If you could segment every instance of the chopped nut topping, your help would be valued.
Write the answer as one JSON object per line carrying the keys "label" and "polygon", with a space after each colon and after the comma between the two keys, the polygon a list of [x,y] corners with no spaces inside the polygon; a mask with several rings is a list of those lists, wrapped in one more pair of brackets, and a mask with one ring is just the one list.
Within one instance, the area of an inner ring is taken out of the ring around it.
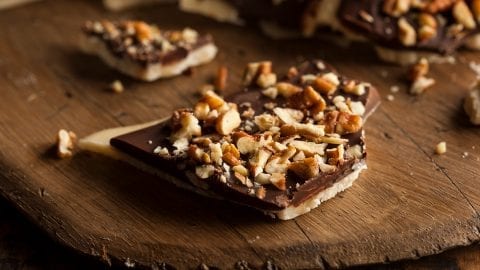
{"label": "chopped nut topping", "polygon": [[171,135],[170,140],[172,141],[176,141],[179,139],[190,139],[194,136],[201,136],[201,128],[198,120],[192,113],[188,112],[181,112],[178,118],[179,125],[182,126],[178,130]]}
{"label": "chopped nut topping", "polygon": [[72,156],[75,143],[77,138],[76,134],[71,131],[66,131],[65,129],[61,129],[57,134],[57,138],[56,142],[57,146],[57,156],[60,158],[68,158]]}
{"label": "chopped nut topping", "polygon": [[311,157],[310,158],[306,158],[300,161],[298,161],[294,162],[289,165],[288,170],[292,172],[302,179],[303,180],[307,180],[311,178],[315,177],[319,174],[320,170],[319,171],[319,166],[315,158]]}
{"label": "chopped nut topping", "polygon": [[383,10],[385,13],[394,17],[399,17],[407,12],[410,8],[411,1],[409,0],[385,0],[383,6]]}
{"label": "chopped nut topping", "polygon": [[435,18],[435,17],[430,14],[426,13],[421,13],[419,16],[419,23],[420,27],[418,33],[418,37],[420,41],[425,41],[429,40],[433,38],[437,35],[437,22]]}
{"label": "chopped nut topping", "polygon": [[[365,156],[361,145],[349,146],[349,136],[342,135],[360,132],[363,124],[361,116],[365,113],[364,99],[357,97],[367,95],[369,84],[346,79],[332,72],[321,62],[312,63],[308,74],[300,74],[296,68],[290,68],[290,79],[278,82],[276,74],[272,73],[272,67],[270,62],[249,63],[245,75],[245,83],[269,98],[272,102],[265,102],[266,98],[261,96],[264,108],[257,109],[258,102],[254,101],[237,104],[228,102],[210,89],[204,93],[202,98],[190,109],[177,110],[173,115],[171,121],[172,133],[169,137],[171,144],[166,147],[162,145],[155,148],[154,153],[170,158],[175,157],[188,158],[194,167],[197,177],[211,181],[220,181],[228,185],[242,185],[248,188],[248,194],[262,199],[273,187],[282,191],[287,189],[287,174],[291,174],[296,181],[305,181],[321,174],[335,172],[346,160],[356,162]],[[225,72],[220,68],[218,77],[222,77]],[[220,89],[219,83],[218,79],[215,88]]]}
{"label": "chopped nut topping", "polygon": [[213,91],[207,91],[201,100],[201,102],[203,102],[207,103],[210,107],[211,109],[215,109],[219,108],[225,104],[225,101]]}
{"label": "chopped nut topping", "polygon": [[216,129],[219,134],[223,135],[227,135],[240,126],[241,122],[240,114],[239,113],[236,109],[231,109],[219,116],[216,123]]}
{"label": "chopped nut topping", "polygon": [[399,39],[402,44],[407,47],[409,47],[415,45],[417,37],[414,27],[403,17],[398,20],[399,34]]}
{"label": "chopped nut topping", "polygon": [[195,168],[195,172],[198,177],[202,179],[206,179],[212,176],[213,176],[215,169],[213,165],[200,165],[202,166],[198,166]]}
{"label": "chopped nut topping", "polygon": [[463,1],[458,1],[454,4],[453,9],[453,15],[458,23],[462,25],[467,29],[474,29],[476,26],[475,20],[467,4]]}
{"label": "chopped nut topping", "polygon": [[260,74],[258,77],[257,81],[257,85],[263,88],[271,87],[272,86],[276,83],[277,79],[276,74],[272,73],[268,73],[264,74]]}
{"label": "chopped nut topping", "polygon": [[286,190],[286,179],[284,174],[282,173],[272,173],[271,177],[270,178],[270,182],[276,187],[280,190]]}
{"label": "chopped nut topping", "polygon": [[326,114],[324,119],[325,129],[326,133],[332,133],[345,134],[354,133],[360,130],[363,124],[362,118],[358,115],[353,115],[347,112],[331,111]]}
{"label": "chopped nut topping", "polygon": [[272,70],[272,63],[268,61],[264,61],[262,62],[258,62],[250,63],[248,64],[244,74],[243,81],[246,86],[250,85],[257,79],[258,79],[259,75],[264,74],[270,74]]}
{"label": "chopped nut topping", "polygon": [[302,92],[302,90],[301,88],[290,83],[282,82],[277,84],[277,89],[279,94],[285,98],[288,98],[300,92]]}
{"label": "chopped nut topping", "polygon": [[277,87],[268,87],[267,89],[263,90],[262,89],[262,94],[272,99],[276,99],[277,95],[278,95],[278,91]]}

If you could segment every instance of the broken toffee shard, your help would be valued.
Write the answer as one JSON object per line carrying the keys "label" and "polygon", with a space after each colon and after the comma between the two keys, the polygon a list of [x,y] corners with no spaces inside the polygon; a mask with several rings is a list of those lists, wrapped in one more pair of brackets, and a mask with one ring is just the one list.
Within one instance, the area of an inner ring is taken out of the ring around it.
{"label": "broken toffee shard", "polygon": [[169,119],[136,126],[104,130],[80,140],[80,148],[127,161],[140,168],[158,175],[163,179],[203,195],[223,199],[258,209],[265,213],[283,220],[292,219],[309,211],[352,185],[366,165],[366,152],[363,127],[365,121],[378,105],[380,100],[376,89],[367,83],[349,79],[339,74],[323,62],[317,59],[289,69],[288,74],[278,81],[270,62],[249,63],[244,76],[244,83],[247,91],[241,91],[225,99],[210,91],[205,94],[193,108],[176,110]]}
{"label": "broken toffee shard", "polygon": [[191,67],[210,62],[215,57],[217,50],[210,35],[200,33],[188,27],[182,30],[164,30],[140,21],[132,21],[112,22],[105,20],[101,21],[87,21],[83,27],[84,33],[80,46],[87,53],[99,56],[107,64],[118,71],[137,79],[147,81],[153,81],[160,78],[178,75]]}

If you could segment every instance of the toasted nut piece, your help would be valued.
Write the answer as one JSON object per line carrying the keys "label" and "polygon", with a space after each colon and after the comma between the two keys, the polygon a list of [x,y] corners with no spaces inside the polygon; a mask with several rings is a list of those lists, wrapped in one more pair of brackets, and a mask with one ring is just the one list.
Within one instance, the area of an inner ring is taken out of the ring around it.
{"label": "toasted nut piece", "polygon": [[467,29],[474,29],[476,26],[476,24],[472,14],[467,4],[463,1],[458,1],[454,4],[453,9],[453,15],[457,22],[462,25]]}
{"label": "toasted nut piece", "polygon": [[477,22],[480,22],[480,0],[473,0],[472,3],[472,11],[475,18]]}
{"label": "toasted nut piece", "polygon": [[198,33],[196,30],[186,27],[188,28],[184,28],[181,33],[181,38],[188,43],[195,43],[198,39]]}
{"label": "toasted nut piece", "polygon": [[350,109],[351,113],[355,115],[359,115],[361,116],[365,113],[366,109],[362,102],[359,101],[353,102],[349,100],[347,100],[347,103],[346,103]]}
{"label": "toasted nut piece", "polygon": [[260,130],[261,131],[269,130],[271,128],[275,126],[278,126],[279,122],[277,118],[274,116],[270,114],[265,113],[258,116],[255,116],[254,121],[254,122],[258,127]]}
{"label": "toasted nut piece", "polygon": [[214,92],[210,90],[206,92],[200,101],[200,102],[204,102],[208,104],[209,105],[211,109],[216,109],[222,107],[225,103],[225,101],[219,96]]}
{"label": "toasted nut piece", "polygon": [[363,121],[360,115],[353,115],[349,113],[345,112],[339,112],[338,122],[336,126],[336,133],[340,134],[340,135],[353,133],[357,132],[361,129],[363,125]]}
{"label": "toasted nut piece", "polygon": [[269,87],[264,90],[262,90],[262,94],[272,99],[276,99],[277,95],[278,95],[278,91],[277,87]]}
{"label": "toasted nut piece", "polygon": [[296,123],[292,123],[294,124],[286,124],[282,126],[280,130],[282,135],[287,136],[298,135],[310,137],[314,137],[312,138],[324,136],[325,132],[324,131],[324,126],[322,125],[306,124]]}
{"label": "toasted nut piece", "polygon": [[57,134],[56,145],[57,143],[57,156],[60,158],[66,158],[71,157],[73,153],[72,153],[77,138],[76,134],[71,131],[66,131],[65,129],[61,129]]}
{"label": "toasted nut piece", "polygon": [[289,145],[285,150],[280,153],[280,158],[279,162],[282,163],[288,162],[290,158],[291,158],[296,154],[297,150],[296,148],[291,145]]}
{"label": "toasted nut piece", "polygon": [[429,12],[427,13],[435,14],[446,10],[453,6],[455,3],[459,1],[460,0],[434,0],[432,1],[426,1],[428,2],[424,8],[424,11]]}
{"label": "toasted nut piece", "polygon": [[215,170],[213,165],[200,165],[202,166],[198,166],[195,168],[195,172],[198,177],[202,179],[206,179],[212,176],[213,176]]}
{"label": "toasted nut piece", "polygon": [[335,83],[323,77],[317,77],[313,83],[313,85],[315,88],[315,89],[319,91],[323,94],[327,95],[331,95],[336,91],[337,87],[337,85],[335,85]]}
{"label": "toasted nut piece", "polygon": [[244,185],[248,187],[253,187],[253,184],[250,179],[246,176],[245,176],[238,172],[234,172],[234,175],[237,180],[238,180]]}
{"label": "toasted nut piece", "polygon": [[437,22],[434,16],[430,14],[426,13],[421,13],[419,16],[419,23],[420,27],[418,33],[418,37],[420,41],[424,41],[429,40],[433,38],[437,35]]}
{"label": "toasted nut piece", "polygon": [[208,117],[210,110],[210,106],[205,102],[198,102],[195,106],[194,111],[194,115],[200,120],[206,120]]}
{"label": "toasted nut piece", "polygon": [[326,151],[327,157],[327,163],[331,165],[333,165],[342,164],[344,161],[344,154],[345,152],[343,144],[341,144],[336,147],[336,148],[327,149]]}
{"label": "toasted nut piece", "polygon": [[269,174],[263,173],[259,173],[255,178],[255,182],[261,185],[271,184],[270,179],[271,175]]}
{"label": "toasted nut piece", "polygon": [[238,173],[244,176],[248,176],[249,174],[248,169],[246,168],[242,165],[237,165],[233,167],[232,168],[233,171]]}
{"label": "toasted nut piece", "polygon": [[478,89],[473,89],[466,98],[464,103],[464,107],[465,111],[469,117],[471,122],[472,123],[476,125],[480,125],[480,90]]}
{"label": "toasted nut piece", "polygon": [[231,109],[219,116],[216,123],[216,129],[219,134],[223,135],[227,135],[240,126],[241,122],[240,114],[239,113],[236,109]]}
{"label": "toasted nut piece", "polygon": [[259,144],[253,137],[249,136],[243,136],[238,139],[236,144],[237,146],[238,151],[239,150],[241,154],[246,154],[253,153],[256,151]]}
{"label": "toasted nut piece", "polygon": [[262,62],[256,62],[247,64],[246,70],[245,70],[243,78],[243,82],[245,86],[251,85],[258,76],[260,74],[267,74],[271,73],[272,62],[268,61],[264,61]]}
{"label": "toasted nut piece", "polygon": [[421,77],[416,80],[415,80],[411,86],[410,90],[410,94],[416,95],[420,95],[421,94],[427,89],[435,84],[435,80],[431,78],[423,77]]}
{"label": "toasted nut piece", "polygon": [[272,73],[267,73],[263,74],[260,74],[258,77],[257,81],[257,85],[261,87],[261,88],[265,88],[270,87],[276,84],[277,80],[277,78],[276,74]]}
{"label": "toasted nut piece", "polygon": [[265,198],[266,194],[266,189],[264,187],[260,186],[261,187],[256,188],[255,193],[256,197],[260,199],[261,199]]}
{"label": "toasted nut piece", "polygon": [[294,78],[294,77],[298,76],[298,69],[295,67],[290,67],[287,73],[287,78],[290,79]]}
{"label": "toasted nut piece", "polygon": [[235,146],[235,145],[227,143],[222,147],[223,149],[223,157],[222,155],[223,161],[224,161],[231,166],[236,166],[241,164],[240,157],[240,153],[236,147]]}
{"label": "toasted nut piece", "polygon": [[314,87],[308,86],[307,86],[302,93],[304,97],[305,102],[307,107],[310,107],[315,104],[320,103],[325,103],[325,101],[319,93],[312,88]]}
{"label": "toasted nut piece", "polygon": [[328,133],[337,133],[341,135],[346,134],[358,132],[362,128],[363,122],[361,116],[357,115],[353,115],[347,112],[331,111],[326,114],[324,118],[325,130]]}
{"label": "toasted nut piece", "polygon": [[394,17],[399,17],[409,11],[411,2],[411,0],[385,0],[383,6],[383,12]]}
{"label": "toasted nut piece", "polygon": [[270,176],[270,181],[274,186],[280,190],[286,190],[286,179],[284,174],[280,173],[272,173],[271,178]]}
{"label": "toasted nut piece", "polygon": [[264,170],[265,172],[270,174],[277,173],[285,173],[288,165],[287,163],[280,163],[281,159],[279,156],[272,156],[268,161],[265,166]]}
{"label": "toasted nut piece", "polygon": [[313,157],[309,157],[311,158],[306,158],[300,161],[294,162],[289,165],[288,170],[292,172],[296,175],[301,179],[303,180],[307,180],[317,176],[319,174],[320,170],[319,166],[315,158]]}
{"label": "toasted nut piece", "polygon": [[[201,127],[200,127],[198,119],[190,112],[180,112],[178,117],[178,121],[180,126],[180,128],[173,133],[170,137],[171,142],[181,139],[185,139],[184,138],[188,140],[192,138],[194,136],[201,136]],[[177,117],[178,116],[173,116],[172,120]]]}
{"label": "toasted nut piece", "polygon": [[283,123],[288,124],[293,124],[298,122],[302,120],[304,116],[304,115],[301,111],[293,109],[277,107],[273,109],[273,111],[280,119]]}
{"label": "toasted nut piece", "polygon": [[[203,153],[204,155],[204,150],[200,148],[195,145],[189,145],[187,152],[187,156],[196,161],[201,161],[202,157]],[[168,152],[168,149],[167,150]]]}
{"label": "toasted nut piece", "polygon": [[419,78],[424,76],[428,74],[429,70],[429,63],[427,59],[425,58],[421,58],[418,62],[411,67],[409,71],[409,77],[408,77],[410,81],[415,81]]}
{"label": "toasted nut piece", "polygon": [[366,92],[366,88],[370,86],[370,84],[366,83],[355,83],[355,81],[349,81],[344,87],[344,92],[346,93],[353,94],[359,96],[364,95]]}
{"label": "toasted nut piece", "polygon": [[255,154],[250,160],[249,162],[251,167],[251,171],[252,175],[256,177],[258,175],[263,172],[265,166],[268,160],[271,156],[272,154],[271,152],[263,148],[258,150]]}
{"label": "toasted nut piece", "polygon": [[404,46],[409,47],[415,45],[417,37],[415,29],[413,27],[406,19],[402,17],[398,21],[399,32],[399,36],[398,37],[400,41]]}
{"label": "toasted nut piece", "polygon": [[211,158],[216,164],[221,165],[222,163],[223,153],[221,147],[219,143],[212,143],[207,146],[210,148],[210,154]]}
{"label": "toasted nut piece", "polygon": [[145,42],[149,41],[153,39],[153,34],[150,26],[144,22],[135,22],[134,25],[134,27],[137,39],[141,42]]}
{"label": "toasted nut piece", "polygon": [[219,67],[215,81],[215,88],[219,91],[221,92],[225,90],[227,83],[228,75],[228,71],[227,67],[223,66]]}
{"label": "toasted nut piece", "polygon": [[110,88],[113,92],[118,93],[122,93],[124,91],[124,87],[121,81],[120,80],[116,80],[114,81],[110,84]]}
{"label": "toasted nut piece", "polygon": [[441,155],[447,152],[447,146],[446,142],[442,141],[443,142],[438,143],[435,148],[435,152],[437,155]]}
{"label": "toasted nut piece", "polygon": [[279,94],[285,98],[288,98],[302,91],[302,89],[301,88],[290,83],[282,82],[276,84],[277,89]]}
{"label": "toasted nut piece", "polygon": [[355,145],[347,148],[346,153],[347,156],[352,158],[359,159],[363,158],[363,150],[361,145]]}
{"label": "toasted nut piece", "polygon": [[310,142],[297,140],[293,140],[289,145],[293,146],[295,148],[299,151],[302,151],[305,155],[306,156],[312,156],[316,154],[320,155],[324,155],[325,147],[326,149],[327,144],[323,143],[319,144],[319,143]]}
{"label": "toasted nut piece", "polygon": [[168,148],[159,146],[157,146],[153,151],[154,154],[158,154],[160,156],[169,156],[169,152]]}

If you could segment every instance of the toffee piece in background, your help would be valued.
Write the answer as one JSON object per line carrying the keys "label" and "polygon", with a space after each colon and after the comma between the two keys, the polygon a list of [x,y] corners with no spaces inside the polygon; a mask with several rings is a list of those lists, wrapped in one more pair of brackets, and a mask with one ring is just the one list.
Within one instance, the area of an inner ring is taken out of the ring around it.
{"label": "toffee piece in background", "polygon": [[366,149],[364,139],[363,125],[366,119],[380,103],[376,89],[367,83],[349,79],[339,74],[323,62],[316,59],[290,69],[278,82],[270,62],[249,63],[244,79],[245,90],[224,99],[211,91],[207,92],[193,108],[176,110],[168,120],[142,126],[105,130],[83,139],[79,144],[82,149],[129,161],[134,165],[157,174],[181,187],[187,188],[201,194],[223,199],[258,209],[267,214],[285,220],[294,218],[309,211],[352,185],[366,165]]}
{"label": "toffee piece in background", "polygon": [[164,30],[141,21],[130,21],[112,22],[104,20],[102,21],[87,21],[83,27],[84,34],[81,43],[81,47],[85,52],[99,56],[107,64],[118,71],[137,79],[147,81],[153,81],[160,78],[178,75],[191,67],[210,62],[216,55],[217,49],[213,42],[213,38],[207,34],[201,34],[189,27],[182,30]]}

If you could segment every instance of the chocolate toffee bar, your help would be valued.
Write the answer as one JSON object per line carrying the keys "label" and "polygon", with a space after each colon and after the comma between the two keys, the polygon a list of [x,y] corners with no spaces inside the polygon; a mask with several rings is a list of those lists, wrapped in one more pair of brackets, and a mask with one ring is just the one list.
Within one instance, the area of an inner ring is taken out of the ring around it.
{"label": "chocolate toffee bar", "polygon": [[374,42],[377,46],[377,52],[381,58],[388,61],[409,64],[418,61],[421,57],[436,58],[442,55],[453,53],[457,48],[465,44],[470,47],[476,49],[480,49],[480,43],[476,36],[479,32],[478,21],[480,17],[480,1],[446,0],[411,1],[407,0],[343,0],[339,12],[339,18],[346,27]]}
{"label": "chocolate toffee bar", "polygon": [[109,10],[114,11],[119,11],[130,8],[139,6],[155,4],[156,3],[163,3],[161,4],[168,3],[173,3],[176,1],[174,0],[103,0],[103,3],[105,7]]}
{"label": "chocolate toffee bar", "polygon": [[291,67],[285,77],[278,81],[269,61],[249,64],[244,76],[245,90],[224,99],[211,91],[207,92],[193,108],[176,110],[169,119],[138,126],[105,130],[81,139],[80,148],[125,160],[150,172],[161,174],[163,179],[201,194],[226,200],[252,207],[284,220],[291,219],[309,211],[352,185],[366,165],[366,156],[363,127],[365,120],[379,104],[379,96],[374,87],[367,83],[349,79],[340,75],[321,61],[308,61],[297,68]]}
{"label": "chocolate toffee bar", "polygon": [[281,1],[259,0],[179,0],[180,9],[187,12],[195,13],[210,17],[219,21],[237,24],[258,24],[267,35],[274,38],[285,38],[299,36],[312,36],[318,27],[323,27],[328,26],[333,28],[337,10],[340,3],[340,0],[285,0]]}
{"label": "chocolate toffee bar", "polygon": [[83,27],[84,33],[81,46],[85,52],[99,56],[105,63],[125,74],[141,80],[152,81],[162,77],[168,77],[180,74],[190,67],[209,62],[215,57],[217,49],[211,36],[199,33],[193,29],[187,28],[180,31],[163,30],[153,25],[138,21],[127,21],[117,22],[103,21],[97,22],[87,21]]}

